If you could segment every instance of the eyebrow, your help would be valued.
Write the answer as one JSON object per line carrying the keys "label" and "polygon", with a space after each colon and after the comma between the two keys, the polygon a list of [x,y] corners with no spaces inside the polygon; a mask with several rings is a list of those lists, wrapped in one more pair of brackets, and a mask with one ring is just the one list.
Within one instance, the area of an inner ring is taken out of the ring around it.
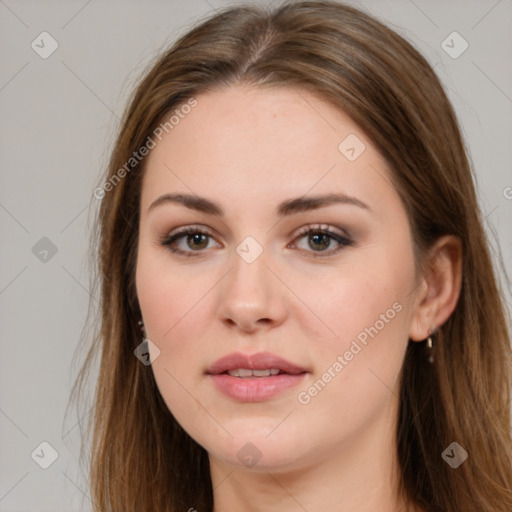
{"label": "eyebrow", "polygon": [[[313,210],[335,204],[343,204],[356,206],[371,212],[370,207],[358,198],[341,193],[330,194],[296,198],[284,201],[279,204],[277,210],[278,216],[282,217],[306,211]],[[212,215],[223,217],[225,212],[220,205],[206,198],[195,195],[183,194],[164,194],[156,199],[148,208],[148,212],[159,206],[166,204],[180,204],[190,209]]]}

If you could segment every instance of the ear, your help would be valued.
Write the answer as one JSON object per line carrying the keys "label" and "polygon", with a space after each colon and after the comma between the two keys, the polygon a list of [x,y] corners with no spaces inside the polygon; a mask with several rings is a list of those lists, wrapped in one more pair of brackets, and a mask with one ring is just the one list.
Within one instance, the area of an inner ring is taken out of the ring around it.
{"label": "ear", "polygon": [[424,272],[420,279],[409,335],[410,339],[417,341],[423,341],[445,322],[455,309],[460,294],[462,275],[462,245],[460,239],[452,234],[440,238],[434,245],[428,253]]}

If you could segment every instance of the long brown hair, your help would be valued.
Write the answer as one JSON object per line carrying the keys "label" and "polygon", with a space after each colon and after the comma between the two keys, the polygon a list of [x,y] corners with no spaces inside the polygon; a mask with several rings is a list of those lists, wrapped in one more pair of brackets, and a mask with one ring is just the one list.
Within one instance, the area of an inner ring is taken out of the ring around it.
{"label": "long brown hair", "polygon": [[[409,215],[417,263],[439,237],[448,233],[458,236],[463,244],[462,289],[455,311],[435,335],[435,364],[426,363],[424,343],[409,343],[402,369],[400,407],[396,436],[402,494],[408,502],[432,511],[458,512],[463,511],[510,512],[512,508],[511,426],[510,419],[511,364],[510,329],[477,202],[472,172],[454,111],[436,75],[425,59],[403,38],[370,15],[340,3],[324,1],[288,2],[272,9],[253,6],[233,7],[220,11],[185,34],[151,66],[134,93],[124,116],[103,183],[97,226],[101,319],[90,350],[72,391],[79,394],[96,355],[101,357],[89,430],[92,434],[90,477],[92,499],[96,511],[130,512],[188,510],[211,511],[213,504],[208,455],[177,423],[158,392],[151,368],[134,357],[134,349],[141,343],[140,314],[134,282],[138,234],[139,208],[144,160],[125,164],[145,144],[163,119],[201,93],[240,83],[260,87],[293,87],[312,93],[349,116],[375,145],[389,164],[394,184]],[[469,458],[455,470],[440,455],[454,441],[468,452]]]}

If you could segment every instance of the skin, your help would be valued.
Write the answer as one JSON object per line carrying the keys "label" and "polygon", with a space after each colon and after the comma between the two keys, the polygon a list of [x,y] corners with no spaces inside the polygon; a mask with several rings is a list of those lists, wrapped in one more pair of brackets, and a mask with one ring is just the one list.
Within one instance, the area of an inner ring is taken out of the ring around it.
{"label": "skin", "polygon": [[[209,454],[216,512],[244,511],[288,511],[395,512],[406,508],[393,491],[397,482],[395,434],[399,391],[398,380],[407,344],[424,339],[447,319],[455,307],[460,288],[460,244],[452,237],[443,237],[430,252],[428,269],[423,276],[415,273],[412,241],[407,215],[397,193],[391,185],[385,161],[358,127],[347,117],[310,94],[289,88],[261,89],[238,86],[197,96],[198,105],[156,145],[148,157],[142,192],[136,284],[146,334],[160,351],[152,366],[157,385],[169,409],[181,425]],[[250,353],[269,351],[309,370],[302,383],[264,402],[240,403],[218,392],[205,373],[207,367],[222,356],[235,351]],[[309,389],[365,329],[374,325],[394,304],[401,309],[307,404],[299,403],[298,394]],[[369,210],[349,204],[335,204],[281,218],[276,213],[277,204],[288,199],[334,192],[344,193],[368,204]],[[225,211],[224,217],[198,212],[179,204],[165,203],[148,210],[154,200],[166,193],[198,194],[218,203]],[[175,254],[159,242],[172,231],[191,224],[210,229],[212,236],[204,239],[184,236],[175,243],[193,257]],[[337,234],[344,229],[354,242],[335,253],[340,244],[333,239],[297,236],[299,228],[324,224]],[[365,143],[365,149],[355,161],[349,161],[337,147],[351,133]],[[263,253],[249,265],[235,249],[249,235],[262,247]],[[247,468],[236,455],[250,441],[262,455],[255,465]]]}

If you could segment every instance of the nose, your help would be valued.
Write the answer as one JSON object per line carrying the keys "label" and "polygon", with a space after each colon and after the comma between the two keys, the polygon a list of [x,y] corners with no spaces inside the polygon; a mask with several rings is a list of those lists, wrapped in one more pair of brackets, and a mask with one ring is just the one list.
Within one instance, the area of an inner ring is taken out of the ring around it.
{"label": "nose", "polygon": [[252,262],[247,262],[235,252],[233,256],[233,267],[224,280],[224,285],[219,291],[219,315],[223,323],[231,329],[238,329],[246,333],[251,333],[261,330],[271,329],[283,323],[287,314],[286,299],[286,287],[276,276],[276,271],[269,267],[269,262],[265,252]]}

